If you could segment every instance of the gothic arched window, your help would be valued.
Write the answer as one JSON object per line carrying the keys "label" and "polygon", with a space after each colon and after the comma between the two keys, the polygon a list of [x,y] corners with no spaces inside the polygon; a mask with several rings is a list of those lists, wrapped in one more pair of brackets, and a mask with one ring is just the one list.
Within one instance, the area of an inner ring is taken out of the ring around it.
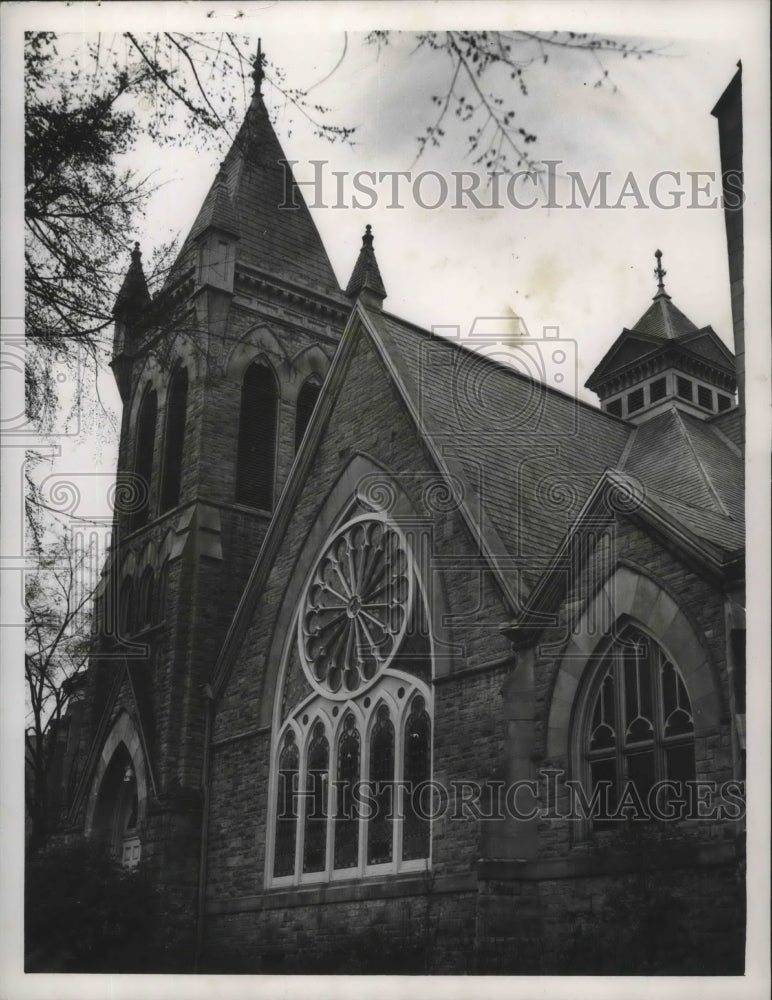
{"label": "gothic arched window", "polygon": [[299,760],[299,752],[294,732],[288,729],[279,757],[279,764],[276,812],[276,838],[274,860],[274,876],[279,877],[293,874],[295,866],[295,855],[297,831],[297,803]]}
{"label": "gothic arched window", "polygon": [[156,624],[165,620],[166,616],[168,584],[169,568],[169,562],[167,558],[163,564],[159,573],[158,584],[155,589],[155,593],[153,615],[153,623]]}
{"label": "gothic arched window", "polygon": [[303,873],[322,872],[326,866],[327,824],[328,810],[327,805],[329,778],[329,745],[323,725],[320,721],[314,728],[312,738],[307,751],[305,810],[304,846],[303,855]]}
{"label": "gothic arched window", "polygon": [[423,593],[406,537],[381,516],[360,515],[345,522],[329,537],[308,579],[296,617],[294,641],[286,655],[284,693],[277,696],[278,721],[273,761],[272,819],[268,847],[267,878],[278,885],[426,869],[430,855],[430,818],[420,810],[430,806],[430,796],[421,793],[431,779],[431,645]]}
{"label": "gothic arched window", "polygon": [[371,865],[386,863],[392,860],[393,840],[393,814],[392,799],[394,788],[395,742],[393,724],[390,719],[388,709],[384,704],[377,709],[376,720],[370,738],[369,777],[373,807],[373,813],[368,822],[367,831],[367,863]]}
{"label": "gothic arched window", "polygon": [[161,497],[161,509],[162,513],[177,506],[180,502],[182,466],[184,448],[187,406],[188,384],[187,370],[179,366],[173,373],[169,387],[166,416],[163,474]]}
{"label": "gothic arched window", "polygon": [[[422,697],[418,694],[414,699],[405,724],[404,745],[404,777],[407,787],[418,788],[430,780],[431,754],[431,722]],[[420,814],[419,804],[411,797],[405,801],[405,815],[402,845],[402,860],[411,860],[428,856],[430,829],[428,819]]]}
{"label": "gothic arched window", "polygon": [[298,395],[296,409],[295,438],[295,451],[297,452],[308,425],[321,389],[321,379],[315,374],[305,380]]}
{"label": "gothic arched window", "polygon": [[123,638],[127,637],[133,634],[136,622],[134,592],[133,582],[131,577],[127,577],[123,582],[121,586],[119,600],[118,614],[119,636]]}
{"label": "gothic arched window", "polygon": [[690,699],[680,672],[664,651],[652,638],[635,628],[629,628],[609,649],[593,677],[583,723],[582,750],[591,799],[597,792],[608,790],[607,811],[602,807],[593,820],[594,829],[606,828],[626,795],[642,803],[648,815],[656,784],[663,781],[686,782],[695,778],[694,729]]}
{"label": "gothic arched window", "polygon": [[134,513],[132,520],[132,531],[142,527],[148,520],[150,505],[150,496],[157,414],[157,395],[154,389],[146,390],[139,409],[135,447],[134,471],[139,481],[138,488],[141,501]]}
{"label": "gothic arched window", "polygon": [[140,582],[138,606],[138,625],[143,628],[148,627],[155,623],[154,578],[152,568],[148,566],[143,573]]}
{"label": "gothic arched window", "polygon": [[334,825],[334,868],[341,869],[355,867],[358,860],[359,825],[355,801],[355,787],[360,778],[360,736],[353,713],[347,712],[338,740],[336,788],[336,805]]}
{"label": "gothic arched window", "polygon": [[266,364],[253,363],[247,370],[242,385],[238,445],[236,502],[266,510],[272,509],[274,490],[278,404],[278,388],[274,374]]}

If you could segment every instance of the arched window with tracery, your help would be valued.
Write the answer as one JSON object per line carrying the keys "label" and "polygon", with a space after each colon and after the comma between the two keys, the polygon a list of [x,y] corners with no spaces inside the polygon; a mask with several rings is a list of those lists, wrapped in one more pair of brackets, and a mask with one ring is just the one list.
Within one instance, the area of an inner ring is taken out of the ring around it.
{"label": "arched window with tracery", "polygon": [[392,798],[394,786],[395,745],[394,734],[394,727],[389,715],[389,710],[384,704],[377,709],[375,723],[370,738],[369,780],[371,784],[373,812],[368,821],[367,832],[367,863],[371,866],[391,862],[393,847],[393,817]]}
{"label": "arched window with tracery", "polygon": [[313,873],[321,871],[326,867],[326,854],[328,818],[329,759],[329,745],[322,722],[318,722],[314,728],[307,754],[305,808],[305,818],[303,864],[303,873]]}
{"label": "arched window with tracery", "polygon": [[177,506],[180,502],[182,470],[186,425],[188,386],[188,377],[186,368],[178,366],[173,373],[170,383],[167,403],[162,488],[161,493],[161,511],[165,512]]}
{"label": "arched window with tracery", "polygon": [[157,417],[157,395],[155,389],[149,389],[144,394],[139,410],[135,445],[134,472],[139,481],[138,492],[140,499],[132,518],[132,531],[141,528],[148,520],[150,508],[150,497]]}
{"label": "arched window with tracery", "polygon": [[[431,722],[422,695],[415,695],[405,724],[404,747],[404,779],[408,787],[419,788],[425,785],[431,778]],[[428,855],[430,830],[429,820],[421,813],[420,804],[411,797],[406,800],[402,845],[402,860],[412,860],[424,857]]]}
{"label": "arched window with tracery", "polygon": [[[277,691],[273,773],[266,873],[269,884],[280,885],[427,869],[431,853],[430,818],[420,811],[429,801],[420,791],[431,779],[431,641],[423,591],[407,538],[380,514],[360,514],[343,521],[323,545],[302,594],[285,658],[284,674]],[[303,789],[298,806],[287,801],[289,787]]]}
{"label": "arched window with tracery", "polygon": [[361,762],[361,740],[354,714],[349,711],[346,715],[338,740],[336,795],[336,804],[334,828],[334,868],[339,869],[348,869],[356,866],[359,852],[359,822],[356,814],[355,787],[360,778]]}
{"label": "arched window with tracery", "polygon": [[278,414],[278,386],[273,372],[267,365],[256,362],[250,365],[245,374],[242,385],[238,443],[236,501],[243,504],[265,510],[271,510],[273,506],[276,454],[276,441]]}
{"label": "arched window with tracery", "polygon": [[631,626],[611,645],[594,674],[589,689],[589,697],[582,725],[582,753],[591,797],[599,790],[608,790],[608,814],[595,816],[593,828],[603,829],[609,826],[626,787],[633,786],[631,790],[647,808],[656,783],[666,781],[682,783],[695,778],[694,727],[690,697],[678,667],[652,637]]}
{"label": "arched window with tracery", "polygon": [[316,375],[312,375],[305,380],[298,395],[296,407],[295,438],[295,451],[297,452],[309,423],[321,389],[321,379]]}
{"label": "arched window with tracery", "polygon": [[295,856],[297,832],[298,777],[299,771],[299,752],[294,732],[291,728],[286,732],[279,756],[276,813],[276,837],[274,863],[274,875],[278,877],[291,875],[295,867]]}

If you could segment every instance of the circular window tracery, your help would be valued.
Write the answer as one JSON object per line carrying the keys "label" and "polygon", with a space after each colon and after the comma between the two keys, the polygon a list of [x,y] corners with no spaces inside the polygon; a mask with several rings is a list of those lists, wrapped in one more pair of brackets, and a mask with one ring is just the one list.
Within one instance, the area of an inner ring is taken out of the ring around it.
{"label": "circular window tracery", "polygon": [[391,662],[405,634],[413,598],[413,573],[407,542],[393,525],[371,515],[365,515],[349,522],[337,530],[322,552],[308,583],[298,619],[298,642],[302,662],[310,681],[316,689],[334,697],[347,697],[368,687]]}

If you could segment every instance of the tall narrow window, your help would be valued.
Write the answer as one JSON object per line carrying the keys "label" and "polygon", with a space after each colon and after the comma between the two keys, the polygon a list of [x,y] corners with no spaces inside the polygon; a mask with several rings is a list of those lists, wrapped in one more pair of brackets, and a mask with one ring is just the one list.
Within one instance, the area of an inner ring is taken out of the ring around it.
{"label": "tall narrow window", "polygon": [[326,864],[327,827],[327,803],[329,760],[329,744],[325,735],[323,723],[319,722],[315,727],[308,750],[306,783],[303,873],[311,873],[324,871]]}
{"label": "tall narrow window", "polygon": [[151,389],[144,394],[139,410],[135,448],[134,472],[139,481],[138,486],[140,501],[132,517],[132,531],[141,528],[148,520],[150,505],[150,495],[157,414],[157,396],[155,390]]}
{"label": "tall narrow window", "polygon": [[279,757],[279,767],[277,795],[276,844],[274,860],[274,877],[280,877],[294,873],[297,830],[297,805],[299,753],[294,733],[289,729],[285,737],[283,747]]}
{"label": "tall narrow window", "polygon": [[157,624],[166,618],[168,588],[169,562],[167,558],[164,562],[159,573],[158,584],[155,589],[155,593],[153,613],[153,624]]}
{"label": "tall narrow window", "polygon": [[118,622],[119,626],[119,636],[123,638],[129,636],[134,632],[135,626],[135,613],[134,590],[132,578],[128,577],[124,581],[121,587],[120,593]]}
{"label": "tall narrow window", "polygon": [[639,800],[647,807],[649,794],[656,782],[667,780],[679,782],[693,780],[695,775],[694,730],[690,700],[680,672],[654,640],[635,629],[630,629],[612,646],[601,667],[595,685],[584,740],[591,797],[605,786],[608,790],[607,811],[595,818],[594,827],[598,830],[608,826],[626,783],[633,786]]}
{"label": "tall narrow window", "polygon": [[297,451],[305,433],[321,389],[321,381],[318,376],[312,374],[303,384],[298,395],[296,410],[295,439],[295,451]]}
{"label": "tall narrow window", "polygon": [[177,368],[172,377],[169,389],[167,407],[165,437],[165,446],[161,505],[162,513],[179,505],[181,485],[182,462],[184,447],[188,385],[187,369]]}
{"label": "tall narrow window", "polygon": [[388,707],[381,705],[378,710],[370,742],[370,770],[369,779],[372,792],[373,814],[367,825],[367,864],[385,863],[392,860],[393,826],[392,796],[394,789],[394,728],[389,717]]}
{"label": "tall narrow window", "polygon": [[143,573],[140,582],[138,609],[138,623],[139,627],[144,628],[151,626],[154,622],[154,575],[151,567],[147,567]]}
{"label": "tall narrow window", "polygon": [[238,449],[236,501],[240,503],[270,511],[273,504],[275,469],[278,392],[275,376],[267,366],[255,363],[248,368],[242,386]]}
{"label": "tall narrow window", "polygon": [[405,795],[402,852],[403,861],[428,857],[430,844],[430,827],[428,817],[422,814],[419,808],[420,801],[419,796],[421,786],[430,779],[431,724],[424,700],[420,695],[415,697],[405,725],[404,768]]}
{"label": "tall narrow window", "polygon": [[347,713],[338,743],[335,826],[334,839],[334,868],[339,869],[354,867],[358,864],[358,835],[359,827],[358,814],[354,800],[354,787],[360,776],[360,739],[353,714]]}

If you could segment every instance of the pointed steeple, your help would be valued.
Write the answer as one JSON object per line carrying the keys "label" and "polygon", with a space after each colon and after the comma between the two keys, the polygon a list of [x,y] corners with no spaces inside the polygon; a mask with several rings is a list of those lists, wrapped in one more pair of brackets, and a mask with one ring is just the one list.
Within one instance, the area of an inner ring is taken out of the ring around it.
{"label": "pointed steeple", "polygon": [[373,247],[372,227],[368,224],[365,228],[360,252],[346,289],[345,295],[352,299],[363,298],[365,303],[379,309],[387,295],[381,276]]}
{"label": "pointed steeple", "polygon": [[[292,172],[293,161],[288,161],[275,133],[262,94],[265,57],[260,42],[253,70],[254,92],[243,123],[233,142],[167,281],[167,288],[173,286],[196,265],[197,246],[194,242],[208,225],[226,226],[229,235],[239,236],[235,251],[235,270],[242,268],[340,300],[342,295],[321,239]],[[303,164],[304,184],[314,184],[306,178],[311,168]]]}
{"label": "pointed steeple", "polygon": [[113,307],[113,316],[125,322],[132,322],[151,301],[141,262],[142,256],[139,243],[135,242],[131,255],[131,262]]}

